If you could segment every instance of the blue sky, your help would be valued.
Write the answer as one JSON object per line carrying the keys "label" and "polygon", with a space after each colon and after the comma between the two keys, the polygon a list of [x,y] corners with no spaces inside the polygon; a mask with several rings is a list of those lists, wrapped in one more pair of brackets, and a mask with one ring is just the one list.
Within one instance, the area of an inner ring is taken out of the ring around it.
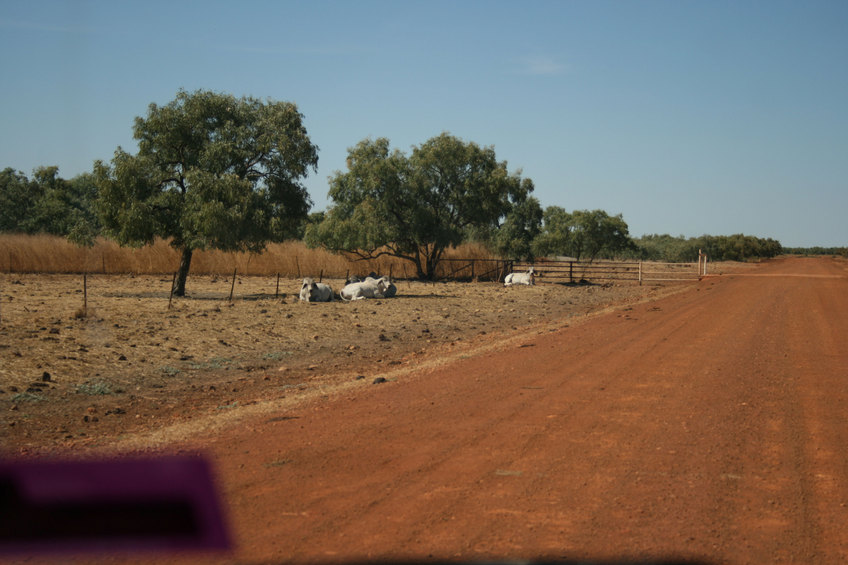
{"label": "blue sky", "polygon": [[231,2],[193,1],[99,2],[0,2],[0,165],[31,174],[34,167],[57,164],[64,179],[91,170],[94,159],[109,160],[118,146],[135,153],[131,124],[153,102],[166,105],[180,89],[205,89],[297,103],[313,142],[319,146],[319,171],[305,181],[318,211],[327,207],[328,176],[344,168],[347,149],[366,137],[386,137],[404,152],[444,131],[496,150],[498,158],[533,181],[542,206],[558,205],[569,210],[598,208],[624,216],[634,237],[654,232],[688,236],[742,233],[777,239],[786,246],[847,246],[848,238],[848,1],[583,1],[531,2],[461,1]]}

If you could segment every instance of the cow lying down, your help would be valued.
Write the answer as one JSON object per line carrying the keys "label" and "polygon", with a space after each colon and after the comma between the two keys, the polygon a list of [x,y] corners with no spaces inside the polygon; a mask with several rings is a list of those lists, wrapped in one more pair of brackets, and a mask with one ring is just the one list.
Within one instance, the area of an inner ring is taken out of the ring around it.
{"label": "cow lying down", "polygon": [[315,282],[314,279],[308,277],[303,279],[303,280],[300,292],[300,300],[307,302],[329,302],[333,301],[333,291],[331,287],[325,283]]}
{"label": "cow lying down", "polygon": [[392,283],[388,277],[373,278],[369,276],[363,281],[351,283],[347,284],[339,293],[340,298],[345,301],[358,300],[369,298],[388,298],[394,296],[397,291],[396,286]]}
{"label": "cow lying down", "polygon": [[527,273],[510,273],[505,277],[504,286],[521,285],[535,285],[535,279],[534,275],[535,271],[531,266]]}

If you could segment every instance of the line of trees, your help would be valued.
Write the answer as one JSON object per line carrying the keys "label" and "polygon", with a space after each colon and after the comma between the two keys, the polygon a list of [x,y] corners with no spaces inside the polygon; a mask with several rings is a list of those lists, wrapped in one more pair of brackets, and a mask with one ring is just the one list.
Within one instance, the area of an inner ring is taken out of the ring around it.
{"label": "line of trees", "polygon": [[800,247],[788,248],[784,248],[784,253],[789,254],[810,256],[825,255],[837,255],[845,257],[848,257],[848,247],[827,247],[815,246],[806,248]]}
{"label": "line of trees", "polygon": [[643,260],[652,260],[672,262],[692,261],[692,257],[697,257],[700,249],[713,261],[742,261],[754,259],[772,258],[785,252],[778,241],[770,238],[765,239],[741,234],[722,236],[705,235],[698,237],[686,238],[682,236],[674,237],[667,234],[660,235],[652,234],[633,240],[637,252],[635,256]]}
{"label": "line of trees", "polygon": [[317,169],[318,149],[310,140],[295,104],[205,91],[181,91],[167,106],[150,105],[146,117],[136,117],[132,131],[140,149],[133,155],[118,147],[110,162],[96,161],[92,171],[69,180],[60,179],[57,167],[36,168],[32,179],[8,167],[0,175],[0,231],[63,235],[80,245],[90,245],[99,234],[127,246],[143,246],[163,237],[182,255],[174,293],[182,296],[194,249],[261,252],[267,243],[293,238],[359,259],[390,255],[412,262],[419,278],[432,279],[445,250],[465,242],[480,242],[504,257],[520,259],[557,255],[583,260],[622,257],[691,261],[701,247],[716,260],[774,256],[781,251],[779,242],[744,236],[705,236],[688,240],[656,235],[632,240],[622,214],[611,216],[602,210],[567,211],[559,206],[541,207],[531,180],[509,171],[506,161],[498,161],[493,147],[483,147],[443,133],[413,148],[409,155],[391,147],[388,138],[366,139],[349,149],[346,171],[337,171],[330,179],[330,206],[326,211],[309,214],[312,202],[302,180]]}

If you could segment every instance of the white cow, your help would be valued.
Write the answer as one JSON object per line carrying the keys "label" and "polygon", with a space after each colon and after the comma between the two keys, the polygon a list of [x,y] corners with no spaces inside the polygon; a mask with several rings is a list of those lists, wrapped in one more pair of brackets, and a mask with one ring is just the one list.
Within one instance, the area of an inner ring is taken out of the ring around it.
{"label": "white cow", "polygon": [[367,279],[367,278],[371,278],[375,279],[379,278],[377,274],[372,271],[367,276],[363,277],[355,275],[351,275],[346,279],[346,284],[361,282]]}
{"label": "white cow", "polygon": [[358,300],[369,298],[384,298],[390,282],[387,276],[376,279],[370,277],[363,281],[347,284],[339,293],[340,298],[345,301]]}
{"label": "white cow", "polygon": [[303,280],[300,292],[300,300],[307,302],[329,302],[333,301],[333,291],[331,287],[325,283],[315,282],[314,279],[308,277],[303,279]]}
{"label": "white cow", "polygon": [[510,273],[505,277],[504,286],[521,285],[535,285],[535,269],[531,266],[527,273]]}
{"label": "white cow", "polygon": [[396,296],[397,292],[397,288],[395,284],[391,281],[389,277],[384,276],[379,278],[372,272],[370,275],[363,280],[368,281],[373,281],[375,282],[382,279],[385,283],[386,289],[383,293],[383,298],[390,298]]}

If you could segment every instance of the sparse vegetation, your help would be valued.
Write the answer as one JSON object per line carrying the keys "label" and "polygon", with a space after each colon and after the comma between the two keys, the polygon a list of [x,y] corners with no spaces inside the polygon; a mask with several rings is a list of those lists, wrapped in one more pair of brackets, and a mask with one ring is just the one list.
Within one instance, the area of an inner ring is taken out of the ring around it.
{"label": "sparse vegetation", "polygon": [[263,357],[264,360],[270,360],[277,361],[283,359],[284,357],[292,355],[292,351],[276,351],[274,352],[269,352],[264,354]]}
{"label": "sparse vegetation", "polygon": [[205,362],[198,362],[189,364],[191,369],[200,370],[217,369],[221,369],[235,362],[231,359],[222,357],[214,357]]}
{"label": "sparse vegetation", "polygon": [[44,400],[43,396],[34,393],[28,392],[15,393],[11,398],[12,403],[31,402],[38,402]]}
{"label": "sparse vegetation", "polygon": [[76,386],[75,391],[78,394],[93,396],[116,394],[123,391],[117,389],[113,389],[111,385],[107,382],[102,380],[95,380],[82,383]]}

